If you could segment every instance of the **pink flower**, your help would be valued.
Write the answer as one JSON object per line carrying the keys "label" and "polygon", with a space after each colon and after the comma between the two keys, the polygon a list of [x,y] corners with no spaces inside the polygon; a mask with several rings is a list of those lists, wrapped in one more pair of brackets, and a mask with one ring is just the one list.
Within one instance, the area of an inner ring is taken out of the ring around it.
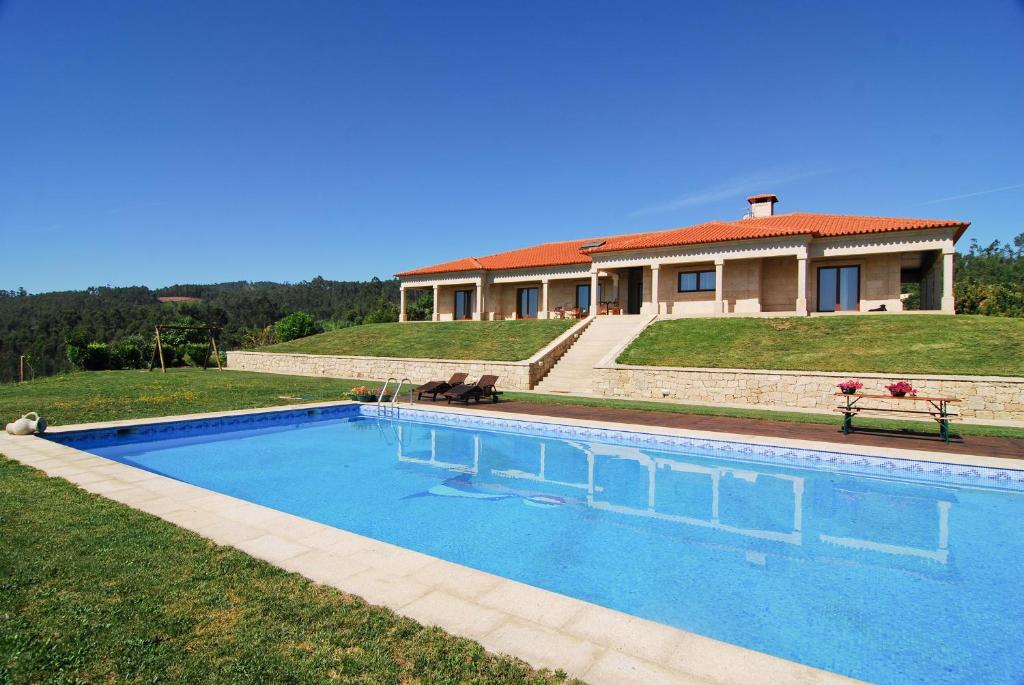
{"label": "pink flower", "polygon": [[905,381],[899,381],[886,386],[886,388],[892,395],[901,394],[908,394],[912,396],[916,396],[917,392],[909,382]]}

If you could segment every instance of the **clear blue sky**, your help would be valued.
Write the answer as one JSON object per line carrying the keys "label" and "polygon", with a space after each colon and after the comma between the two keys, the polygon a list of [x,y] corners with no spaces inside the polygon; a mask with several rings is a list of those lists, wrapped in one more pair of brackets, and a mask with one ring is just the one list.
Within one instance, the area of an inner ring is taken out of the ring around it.
{"label": "clear blue sky", "polygon": [[748,193],[775,192],[782,198],[778,210],[953,218],[973,221],[968,237],[1007,240],[1024,230],[1024,11],[1022,2],[474,2],[343,2],[0,0],[0,288],[25,287],[34,292],[90,286],[248,280],[360,279],[466,255],[477,255],[549,240],[670,227],[741,216]]}

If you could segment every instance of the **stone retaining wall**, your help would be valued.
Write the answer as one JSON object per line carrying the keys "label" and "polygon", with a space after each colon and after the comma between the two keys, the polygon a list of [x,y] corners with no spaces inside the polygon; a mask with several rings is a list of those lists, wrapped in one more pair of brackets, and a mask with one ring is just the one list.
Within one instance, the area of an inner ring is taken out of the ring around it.
{"label": "stone retaining wall", "polygon": [[499,389],[520,390],[529,388],[530,378],[530,365],[526,362],[501,362],[416,359],[381,357],[358,357],[346,356],[237,351],[228,351],[228,369],[290,375],[314,376],[381,381],[390,377],[402,378],[407,377],[417,384],[432,380],[447,379],[456,372],[464,372],[474,379],[486,374],[499,375]]}
{"label": "stone retaining wall", "polygon": [[512,362],[477,360],[444,360],[407,358],[302,354],[242,351],[228,351],[228,369],[270,373],[382,381],[390,377],[402,378],[407,377],[417,384],[432,380],[447,379],[454,373],[466,372],[472,380],[484,375],[499,375],[498,389],[528,390],[536,384],[575,341],[590,323],[589,318],[564,333],[528,360]]}
{"label": "stone retaining wall", "polygon": [[596,394],[608,397],[639,399],[669,399],[683,402],[740,404],[768,408],[797,407],[829,411],[842,400],[833,396],[837,383],[847,379],[858,379],[866,386],[862,392],[886,394],[885,386],[896,380],[908,380],[924,396],[945,396],[962,398],[958,411],[965,417],[981,419],[1024,421],[1024,377],[1007,377],[870,374],[790,371],[626,366],[615,364],[594,369],[594,386]]}

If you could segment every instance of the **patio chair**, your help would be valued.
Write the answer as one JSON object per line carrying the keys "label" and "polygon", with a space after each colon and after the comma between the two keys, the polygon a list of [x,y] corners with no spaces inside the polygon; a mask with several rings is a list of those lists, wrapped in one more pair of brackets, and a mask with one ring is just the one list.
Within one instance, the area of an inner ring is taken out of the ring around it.
{"label": "patio chair", "polygon": [[468,404],[470,400],[474,400],[478,403],[484,398],[490,398],[493,403],[497,403],[501,392],[496,390],[495,386],[498,376],[486,375],[480,378],[476,383],[470,384],[461,384],[444,393],[444,397],[447,398],[449,405],[453,400],[463,402]]}
{"label": "patio chair", "polygon": [[468,376],[466,373],[454,373],[448,381],[432,381],[417,387],[413,391],[417,393],[417,399],[421,400],[424,395],[431,395],[431,401],[436,401],[438,395],[445,393],[455,387],[464,383]]}

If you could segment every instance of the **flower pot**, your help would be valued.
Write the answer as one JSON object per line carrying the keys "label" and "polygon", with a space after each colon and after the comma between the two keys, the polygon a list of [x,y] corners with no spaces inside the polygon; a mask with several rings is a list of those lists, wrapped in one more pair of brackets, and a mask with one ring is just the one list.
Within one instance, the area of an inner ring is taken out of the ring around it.
{"label": "flower pot", "polygon": [[905,391],[891,391],[892,398],[893,397],[903,397],[907,394],[906,393]]}
{"label": "flower pot", "polygon": [[843,394],[849,395],[853,395],[857,393],[857,389],[855,388],[842,388],[841,390]]}
{"label": "flower pot", "polygon": [[371,394],[359,394],[351,393],[350,398],[356,401],[367,402],[376,401],[377,397]]}

